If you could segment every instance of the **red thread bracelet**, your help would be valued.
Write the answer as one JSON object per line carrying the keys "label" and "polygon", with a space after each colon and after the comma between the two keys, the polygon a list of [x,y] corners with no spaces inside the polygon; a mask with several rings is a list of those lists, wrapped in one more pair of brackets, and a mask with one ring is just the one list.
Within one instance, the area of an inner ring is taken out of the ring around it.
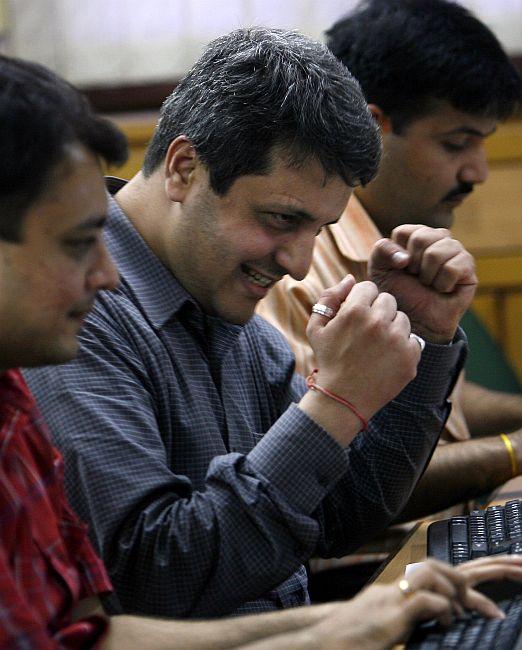
{"label": "red thread bracelet", "polygon": [[355,406],[350,402],[339,396],[327,389],[322,387],[315,383],[314,376],[318,371],[318,368],[312,370],[311,374],[306,378],[307,388],[320,392],[343,405],[352,411],[360,421],[362,425],[362,430],[367,429],[368,425],[367,421]]}

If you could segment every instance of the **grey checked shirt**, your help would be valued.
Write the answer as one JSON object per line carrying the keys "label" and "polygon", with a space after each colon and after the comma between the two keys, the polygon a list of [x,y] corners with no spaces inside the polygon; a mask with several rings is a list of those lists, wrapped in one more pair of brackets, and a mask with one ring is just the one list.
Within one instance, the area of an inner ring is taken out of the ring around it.
{"label": "grey checked shirt", "polygon": [[294,374],[293,354],[280,334],[257,315],[242,328],[207,316],[148,247],[112,198],[106,240],[122,274],[119,289],[101,294],[81,334],[81,352],[76,360],[66,365],[26,371],[26,377],[65,457],[67,494],[79,515],[90,524],[92,538],[104,559],[125,612],[159,616],[198,617],[271,610],[309,602],[303,562],[315,554],[324,557],[349,553],[382,529],[401,511],[430,456],[448,412],[446,397],[461,366],[465,347],[460,334],[452,346],[426,346],[416,379],[370,423],[346,451],[295,405],[306,390],[303,379]]}

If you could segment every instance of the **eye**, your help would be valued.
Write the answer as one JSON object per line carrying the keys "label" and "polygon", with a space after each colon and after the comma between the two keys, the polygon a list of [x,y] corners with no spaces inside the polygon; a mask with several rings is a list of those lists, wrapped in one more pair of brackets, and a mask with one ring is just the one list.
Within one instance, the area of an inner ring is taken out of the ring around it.
{"label": "eye", "polygon": [[64,243],[70,255],[74,259],[79,259],[86,255],[92,247],[96,242],[96,238],[91,236],[86,238],[66,240]]}
{"label": "eye", "polygon": [[298,216],[294,215],[287,214],[281,213],[266,213],[265,218],[265,222],[271,227],[275,228],[279,230],[291,230],[297,228],[301,220]]}
{"label": "eye", "polygon": [[443,142],[442,145],[446,151],[450,152],[451,153],[457,153],[461,152],[465,150],[467,146],[467,143],[466,143]]}

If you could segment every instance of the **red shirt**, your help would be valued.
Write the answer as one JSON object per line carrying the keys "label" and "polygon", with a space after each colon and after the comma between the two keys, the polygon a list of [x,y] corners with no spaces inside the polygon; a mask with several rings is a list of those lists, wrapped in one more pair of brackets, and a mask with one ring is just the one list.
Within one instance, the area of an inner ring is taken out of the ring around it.
{"label": "red shirt", "polygon": [[96,555],[86,535],[86,529],[69,507],[64,493],[63,480],[63,461],[59,453],[52,445],[33,398],[19,371],[11,370],[0,375],[0,648],[40,649],[55,648],[91,648],[99,641],[107,625],[102,617],[93,616],[75,623],[71,622],[71,610],[83,598],[112,591],[111,585],[101,560]]}

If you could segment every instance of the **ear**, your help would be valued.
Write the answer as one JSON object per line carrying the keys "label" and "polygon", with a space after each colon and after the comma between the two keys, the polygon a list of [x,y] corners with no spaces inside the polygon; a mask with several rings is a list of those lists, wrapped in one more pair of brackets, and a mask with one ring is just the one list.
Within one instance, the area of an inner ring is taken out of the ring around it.
{"label": "ear", "polygon": [[183,203],[188,192],[193,182],[195,170],[199,163],[196,151],[192,143],[187,137],[182,135],[178,137],[170,143],[165,160],[165,190],[168,197],[172,202],[176,202]]}
{"label": "ear", "polygon": [[392,132],[392,127],[391,120],[378,105],[374,104],[368,104],[368,107],[379,127],[383,136],[388,134]]}

